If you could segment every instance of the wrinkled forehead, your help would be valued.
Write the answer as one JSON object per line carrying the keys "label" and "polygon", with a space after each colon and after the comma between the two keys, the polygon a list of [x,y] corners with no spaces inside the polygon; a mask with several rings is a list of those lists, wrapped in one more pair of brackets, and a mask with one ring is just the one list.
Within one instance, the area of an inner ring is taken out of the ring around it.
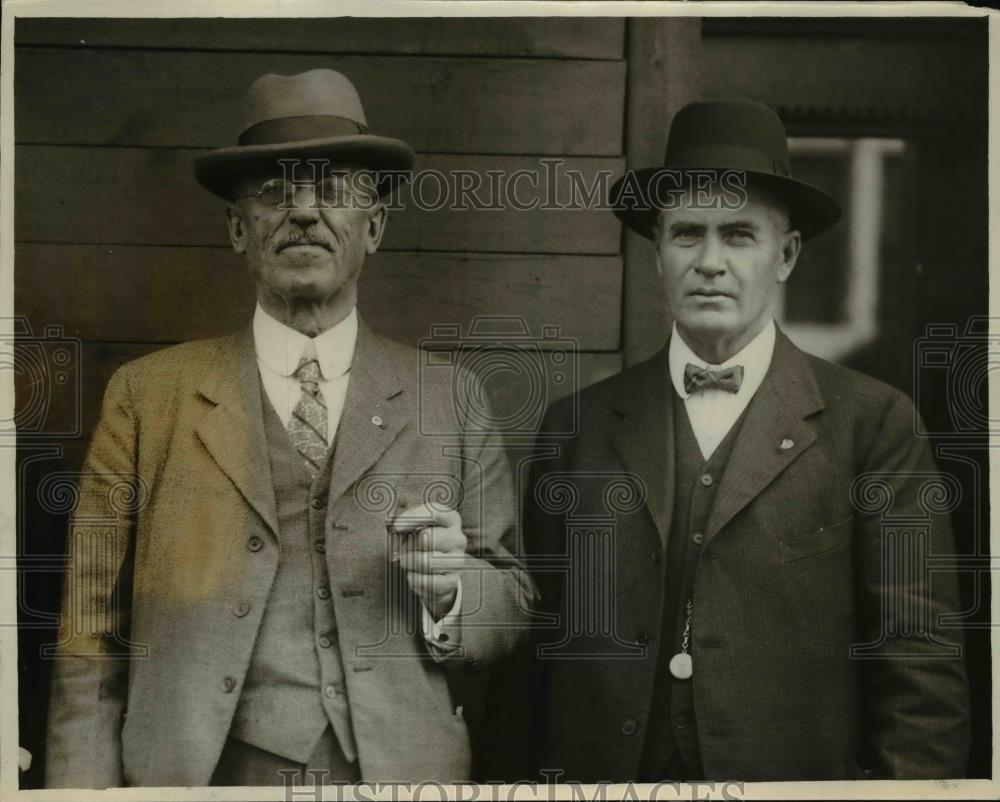
{"label": "wrinkled forehead", "polygon": [[781,230],[787,230],[789,223],[789,208],[781,197],[770,189],[735,178],[731,180],[704,180],[690,181],[669,191],[661,191],[659,201],[658,227],[662,232],[668,226],[683,222],[695,222],[702,225],[723,225],[743,220],[755,221],[759,223],[772,222]]}
{"label": "wrinkled forehead", "polygon": [[316,181],[329,176],[338,176],[344,178],[350,185],[358,174],[369,169],[359,164],[321,159],[283,159],[275,162],[255,166],[249,169],[236,181],[235,188],[237,194],[255,190],[265,181],[275,178],[298,182]]}

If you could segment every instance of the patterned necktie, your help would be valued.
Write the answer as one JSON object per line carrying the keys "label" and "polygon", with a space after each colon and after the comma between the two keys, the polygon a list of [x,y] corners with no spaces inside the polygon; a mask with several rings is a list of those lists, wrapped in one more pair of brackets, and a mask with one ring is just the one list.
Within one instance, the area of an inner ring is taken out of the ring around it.
{"label": "patterned necktie", "polygon": [[742,366],[733,366],[720,370],[704,369],[690,363],[686,363],[684,371],[684,391],[690,395],[708,389],[717,389],[733,393],[737,393],[742,382],[744,370]]}
{"label": "patterned necktie", "polygon": [[306,462],[306,467],[314,478],[319,471],[327,454],[327,412],[326,405],[318,384],[321,374],[318,361],[314,358],[302,357],[294,374],[299,380],[301,391],[301,397],[294,409],[288,425],[288,432],[292,443]]}

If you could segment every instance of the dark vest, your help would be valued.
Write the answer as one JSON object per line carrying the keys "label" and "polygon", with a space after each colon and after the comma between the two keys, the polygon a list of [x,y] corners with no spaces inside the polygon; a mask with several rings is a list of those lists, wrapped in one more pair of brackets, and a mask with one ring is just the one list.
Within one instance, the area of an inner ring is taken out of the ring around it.
{"label": "dark vest", "polygon": [[333,449],[313,481],[262,387],[262,407],[279,530],[280,559],[231,729],[233,737],[300,763],[306,763],[325,728],[330,724],[347,759],[356,760],[357,752],[349,712],[326,560],[327,502]]}
{"label": "dark vest", "polygon": [[[688,417],[683,399],[672,390],[675,454],[676,461],[673,514],[664,563],[664,597],[656,680],[639,775],[643,780],[695,780],[702,776],[692,687],[697,675],[697,659],[694,660],[694,677],[686,680],[675,679],[670,673],[668,665],[672,656],[680,651],[686,618],[686,602],[692,596],[697,563],[701,555],[702,534],[743,417],[738,419],[707,461],[703,458]],[[693,630],[687,653],[694,654]],[[667,772],[688,774],[682,777],[667,776]]]}

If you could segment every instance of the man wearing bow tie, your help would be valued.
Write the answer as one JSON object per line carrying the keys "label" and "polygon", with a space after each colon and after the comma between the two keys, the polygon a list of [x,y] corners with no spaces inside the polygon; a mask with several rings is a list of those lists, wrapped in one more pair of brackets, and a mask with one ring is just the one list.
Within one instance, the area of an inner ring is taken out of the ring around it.
{"label": "man wearing bow tie", "polygon": [[505,453],[487,426],[470,424],[449,380],[420,374],[420,353],[374,335],[357,312],[358,282],[366,258],[378,249],[388,218],[382,195],[413,166],[413,151],[402,141],[370,134],[355,87],[340,73],[322,68],[294,76],[266,75],[254,82],[246,98],[247,121],[238,145],[213,151],[196,162],[196,177],[226,202],[231,246],[246,258],[258,302],[250,320],[233,335],[175,346],[126,365],[110,381],[83,474],[69,541],[69,566],[50,706],[47,783],[51,787],[262,785],[372,781],[463,781],[470,775],[470,739],[463,712],[464,694],[513,649],[533,595],[532,584],[516,559],[513,488]]}
{"label": "man wearing bow tie", "polygon": [[968,702],[960,633],[944,617],[959,610],[954,574],[926,571],[921,560],[953,551],[947,509],[925,491],[940,486],[928,445],[914,435],[915,410],[904,394],[868,377],[801,352],[777,328],[771,316],[776,295],[796,265],[803,241],[836,223],[840,211],[831,197],[790,176],[785,130],[771,109],[749,101],[691,103],[675,115],[664,166],[629,173],[611,190],[620,219],[652,242],[673,324],[666,347],[653,358],[552,407],[542,428],[526,501],[524,537],[530,553],[547,557],[538,575],[544,607],[559,623],[537,637],[532,763],[551,777],[579,781],[913,779],[963,776],[968,743]]}

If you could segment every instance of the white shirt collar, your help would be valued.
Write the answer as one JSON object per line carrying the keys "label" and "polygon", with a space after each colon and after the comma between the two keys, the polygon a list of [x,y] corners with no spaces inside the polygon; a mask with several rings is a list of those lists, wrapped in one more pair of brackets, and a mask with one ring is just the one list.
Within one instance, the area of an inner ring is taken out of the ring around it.
{"label": "white shirt collar", "polygon": [[283,324],[270,315],[258,304],[253,317],[253,334],[256,354],[263,364],[280,375],[287,376],[293,375],[302,356],[315,356],[318,360],[323,380],[332,380],[348,372],[353,358],[358,328],[356,307],[340,322],[313,339]]}
{"label": "white shirt collar", "polygon": [[673,386],[680,397],[685,400],[690,397],[684,388],[684,370],[687,363],[715,370],[728,368],[733,365],[742,365],[744,369],[743,380],[736,397],[745,395],[752,396],[760,386],[770,365],[776,339],[776,328],[771,318],[762,331],[736,354],[720,365],[711,364],[697,356],[680,335],[675,322],[668,346],[668,358],[670,375]]}

